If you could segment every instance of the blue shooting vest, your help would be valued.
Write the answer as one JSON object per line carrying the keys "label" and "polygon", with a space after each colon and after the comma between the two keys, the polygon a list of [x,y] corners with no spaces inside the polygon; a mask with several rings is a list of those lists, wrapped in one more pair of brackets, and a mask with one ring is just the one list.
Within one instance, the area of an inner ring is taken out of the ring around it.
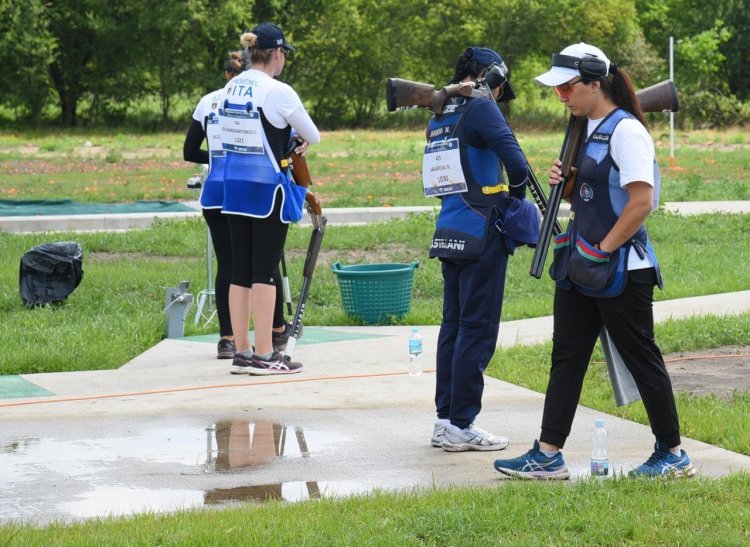
{"label": "blue shooting vest", "polygon": [[476,148],[466,143],[464,122],[465,114],[476,101],[490,99],[457,97],[452,99],[444,108],[442,114],[433,116],[429,122],[427,133],[429,142],[454,138],[458,138],[462,169],[467,183],[467,191],[459,194],[451,194],[440,196],[442,203],[429,253],[430,258],[471,259],[481,254],[485,247],[488,235],[488,228],[507,207],[508,201],[507,187],[504,191],[494,191],[505,184],[496,154],[489,148]]}
{"label": "blue shooting vest", "polygon": [[258,108],[263,130],[264,153],[239,153],[228,150],[224,168],[224,195],[223,208],[225,213],[261,218],[267,217],[273,212],[277,190],[281,188],[282,196],[281,221],[285,223],[298,222],[302,217],[307,189],[292,182],[290,178],[284,155],[285,148],[290,139],[291,127],[280,129],[271,125],[263,115],[262,108]]}
{"label": "blue shooting vest", "polygon": [[219,120],[215,110],[204,119],[204,132],[207,136],[209,151],[209,170],[208,175],[203,185],[199,200],[203,209],[218,209],[222,208],[224,199],[224,165],[226,157],[226,152],[222,149],[215,149],[211,141],[208,137],[214,130],[218,130]]}
{"label": "blue shooting vest", "polygon": [[[555,257],[549,273],[560,288],[569,289],[572,282],[582,294],[595,297],[613,297],[621,294],[627,283],[628,257],[632,246],[641,257],[646,257],[656,270],[659,288],[663,285],[658,263],[645,226],[641,226],[631,239],[610,254],[595,247],[607,234],[618,220],[629,198],[628,189],[620,187],[620,172],[611,155],[610,148],[610,139],[618,123],[624,119],[633,117],[629,112],[618,108],[609,114],[584,142],[578,157],[578,172],[575,186],[571,195],[571,218],[566,231],[555,238]],[[654,206],[658,205],[660,178],[658,166],[654,161]]]}

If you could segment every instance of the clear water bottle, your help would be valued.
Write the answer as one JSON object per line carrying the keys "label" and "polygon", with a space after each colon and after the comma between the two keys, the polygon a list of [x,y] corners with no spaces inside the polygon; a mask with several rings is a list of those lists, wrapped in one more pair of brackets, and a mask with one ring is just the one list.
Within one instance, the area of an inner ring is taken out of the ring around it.
{"label": "clear water bottle", "polygon": [[422,338],[418,327],[413,327],[409,340],[409,376],[416,376],[422,374],[422,364],[421,360],[422,350]]}
{"label": "clear water bottle", "polygon": [[607,446],[607,432],[604,427],[604,419],[596,419],[592,435],[591,475],[595,477],[603,477],[608,475],[609,468]]}

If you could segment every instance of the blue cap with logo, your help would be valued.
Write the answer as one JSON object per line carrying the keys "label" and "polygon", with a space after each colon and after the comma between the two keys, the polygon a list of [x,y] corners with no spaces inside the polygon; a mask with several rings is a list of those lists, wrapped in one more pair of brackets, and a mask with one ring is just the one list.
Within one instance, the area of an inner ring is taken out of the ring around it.
{"label": "blue cap with logo", "polygon": [[295,51],[297,49],[285,41],[284,33],[278,26],[271,23],[262,23],[257,25],[250,31],[257,36],[257,42],[256,47],[259,49],[273,49],[281,47],[287,50]]}
{"label": "blue cap with logo", "polygon": [[508,79],[508,70],[501,56],[495,50],[484,47],[469,47],[473,60],[488,67],[494,64],[499,65],[501,73],[505,79],[503,93],[499,100],[501,102],[509,101],[517,98]]}

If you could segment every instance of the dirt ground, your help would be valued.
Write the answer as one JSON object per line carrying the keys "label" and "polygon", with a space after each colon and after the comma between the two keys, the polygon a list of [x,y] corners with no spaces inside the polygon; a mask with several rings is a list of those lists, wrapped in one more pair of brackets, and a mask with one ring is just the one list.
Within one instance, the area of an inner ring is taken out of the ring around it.
{"label": "dirt ground", "polygon": [[663,355],[675,390],[693,393],[698,395],[713,394],[721,396],[730,396],[734,390],[746,393],[750,392],[750,346],[727,346],[719,348],[689,352],[682,352]]}

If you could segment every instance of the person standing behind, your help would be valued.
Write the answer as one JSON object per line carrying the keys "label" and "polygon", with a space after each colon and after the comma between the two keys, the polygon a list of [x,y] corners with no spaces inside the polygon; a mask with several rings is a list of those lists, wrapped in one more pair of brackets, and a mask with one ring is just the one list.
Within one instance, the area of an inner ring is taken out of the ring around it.
{"label": "person standing behind", "polygon": [[[223,199],[223,182],[225,153],[222,148],[218,123],[218,109],[224,95],[224,87],[203,96],[195,108],[183,147],[183,154],[185,161],[210,165],[208,175],[203,184],[199,200],[203,214],[209,229],[217,263],[215,286],[215,296],[220,338],[217,349],[217,359],[233,359],[235,352],[235,345],[229,310],[228,297],[232,271],[232,254],[228,224],[225,216],[221,214]],[[241,51],[234,51],[229,54],[225,69],[225,76],[228,81],[245,70]],[[204,140],[208,140],[208,151],[202,150],[201,146]]]}
{"label": "person standing behind", "polygon": [[[232,280],[229,291],[229,307],[237,351],[233,361],[233,372],[258,375],[299,373],[303,365],[286,359],[272,347],[272,326],[276,293],[277,270],[290,222],[301,219],[306,189],[291,184],[284,155],[293,127],[303,140],[296,152],[306,153],[309,144],[317,144],[320,139],[319,133],[296,93],[290,86],[274,79],[281,74],[288,54],[295,49],[287,43],[281,28],[269,23],[261,23],[241,37],[244,57],[249,68],[227,84],[219,118],[222,131],[222,146],[227,152],[224,174],[224,190],[223,211],[227,216],[231,237],[233,260]],[[249,316],[252,315],[255,337],[255,348],[251,348],[248,330]]]}
{"label": "person standing behind", "polygon": [[[427,130],[428,141],[423,160],[423,183],[425,194],[440,196],[442,203],[430,249],[430,258],[440,258],[444,283],[443,314],[437,346],[435,399],[437,415],[430,444],[448,451],[499,450],[508,446],[508,438],[491,435],[475,425],[475,418],[480,413],[484,382],[483,373],[494,353],[498,336],[508,258],[517,244],[532,243],[536,236],[517,242],[509,234],[522,226],[538,233],[538,217],[532,204],[524,199],[529,167],[515,137],[496,103],[513,99],[515,95],[507,80],[507,69],[500,55],[491,49],[482,47],[469,47],[458,58],[452,83],[467,82],[492,74],[495,80],[485,88],[486,97],[454,97],[430,120]],[[504,165],[509,181],[504,182],[499,162]]]}
{"label": "person standing behind", "polygon": [[[517,458],[495,461],[494,468],[504,475],[523,478],[568,479],[569,473],[561,452],[570,431],[593,348],[602,326],[606,328],[634,379],[645,406],[656,442],[654,451],[647,461],[632,471],[631,476],[693,476],[695,470],[686,452],[682,451],[678,416],[670,379],[654,337],[652,304],[654,285],[662,286],[661,274],[644,222],[652,209],[657,206],[660,182],[653,142],[646,127],[646,122],[628,75],[611,62],[599,48],[578,42],[553,55],[551,69],[535,79],[538,84],[553,87],[573,116],[588,116],[588,134],[578,155],[578,166],[571,198],[571,218],[566,231],[555,239],[555,257],[549,273],[556,280],[552,361],[539,439],[527,453]],[[551,170],[549,180],[551,186],[562,181],[561,162],[556,160]]]}
{"label": "person standing behind", "polygon": [[[224,163],[226,154],[221,145],[218,123],[218,111],[220,102],[224,99],[224,87],[204,95],[197,105],[183,145],[184,160],[209,166],[208,175],[201,190],[199,201],[211,235],[211,239],[217,261],[217,269],[215,283],[215,295],[220,334],[217,351],[217,359],[233,359],[235,352],[235,346],[229,310],[228,297],[232,268],[232,254],[227,217],[222,214]],[[291,324],[284,319],[283,304],[283,290],[280,274],[277,270],[276,300],[272,333],[272,348],[277,351],[284,351],[290,334]],[[228,81],[245,70],[245,65],[242,51],[234,51],[229,54],[225,69],[225,76]],[[200,149],[203,141],[208,139],[209,132],[213,138],[213,142],[208,141],[209,151]]]}

